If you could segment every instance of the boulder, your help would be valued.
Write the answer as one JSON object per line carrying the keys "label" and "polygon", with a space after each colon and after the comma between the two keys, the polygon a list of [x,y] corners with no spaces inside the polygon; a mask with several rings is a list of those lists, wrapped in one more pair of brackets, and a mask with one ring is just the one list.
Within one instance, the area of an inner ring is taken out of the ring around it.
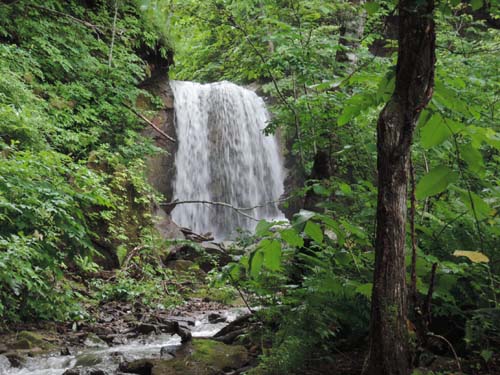
{"label": "boulder", "polygon": [[84,342],[85,347],[98,348],[107,348],[108,344],[98,336],[95,334],[91,333],[90,332]]}
{"label": "boulder", "polygon": [[179,226],[172,220],[170,216],[165,213],[160,207],[155,210],[156,218],[155,223],[155,227],[161,236],[162,238],[169,239],[185,239],[185,237]]}
{"label": "boulder", "polygon": [[242,330],[243,330],[250,325],[250,321],[252,316],[252,314],[245,314],[247,315],[243,315],[227,325],[214,335],[214,338],[221,338],[233,332],[238,332]]}
{"label": "boulder", "polygon": [[198,263],[203,271],[207,272],[214,268],[214,266],[223,267],[233,260],[230,254],[223,249],[220,245],[214,242],[202,242],[195,246],[187,244],[178,245],[171,248],[170,251],[162,261],[170,263],[170,262],[179,260],[190,261]]}
{"label": "boulder", "polygon": [[134,361],[128,362],[124,362],[120,363],[119,367],[119,371],[125,373],[129,373],[141,375],[151,375],[153,367],[158,360],[146,359],[140,359]]}
{"label": "boulder", "polygon": [[76,360],[75,367],[91,367],[100,364],[102,361],[102,356],[101,354],[93,353],[83,353],[85,354],[77,355]]}
{"label": "boulder", "polygon": [[52,350],[56,348],[53,344],[48,341],[46,336],[41,333],[29,331],[20,331],[16,336],[16,340],[8,345],[10,349],[30,349],[39,348],[43,350]]}
{"label": "boulder", "polygon": [[11,367],[19,368],[23,366],[23,365],[26,360],[26,358],[25,358],[16,352],[8,352],[10,353],[5,353],[5,357],[9,360]]}
{"label": "boulder", "polygon": [[138,333],[142,334],[147,335],[151,333],[158,333],[158,327],[152,324],[142,323],[137,326],[136,326],[134,330]]}
{"label": "boulder", "polygon": [[147,375],[216,375],[241,368],[247,365],[249,361],[248,352],[243,346],[235,345],[227,345],[216,341],[203,339],[195,339],[190,344],[185,346],[178,354],[176,358],[140,360],[131,362],[127,362],[120,364],[119,370],[126,373],[131,373]]}
{"label": "boulder", "polygon": [[208,318],[209,323],[212,324],[222,323],[226,322],[227,318],[217,313],[210,313],[207,318]]}
{"label": "boulder", "polygon": [[187,272],[195,265],[193,261],[178,259],[180,260],[175,260],[167,262],[167,268],[169,268],[178,272]]}

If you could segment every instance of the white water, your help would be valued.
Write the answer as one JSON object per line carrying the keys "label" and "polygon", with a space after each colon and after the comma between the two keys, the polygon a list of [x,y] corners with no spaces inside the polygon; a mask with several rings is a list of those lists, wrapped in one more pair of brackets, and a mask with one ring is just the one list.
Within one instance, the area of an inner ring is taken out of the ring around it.
{"label": "white water", "polygon": [[[171,81],[171,86],[174,93],[178,147],[175,160],[176,168],[176,176],[174,184],[174,200],[202,200],[228,203],[236,207],[246,208],[278,200],[284,191],[283,185],[284,175],[278,144],[274,136],[265,136],[262,130],[266,127],[269,117],[264,102],[253,92],[228,82],[209,84],[201,84],[190,82]],[[172,217],[176,223],[190,228],[199,233],[211,232],[217,240],[232,238],[237,228],[251,230],[255,228],[256,222],[227,207],[215,206],[207,204],[178,204],[172,212]],[[285,219],[275,203],[244,212],[257,219],[276,220]]]}
{"label": "white water", "polygon": [[[27,357],[21,368],[11,367],[10,362],[4,355],[0,355],[0,375],[62,375],[66,370],[74,368],[82,369],[89,368],[104,370],[111,375],[116,373],[120,362],[146,358],[159,358],[161,347],[180,348],[182,339],[176,335],[161,334],[130,340],[127,344],[101,348],[82,348],[72,355],[62,356],[55,353],[47,355],[34,357]],[[244,308],[233,308],[229,310],[215,311],[225,318],[225,322],[213,324],[209,322],[208,315],[214,311],[206,311],[197,315],[195,321],[195,325],[191,329],[192,336],[208,338],[213,336],[228,324],[247,312]]]}
{"label": "white water", "polygon": [[114,374],[118,367],[119,363],[125,360],[130,361],[145,358],[159,358],[161,347],[168,346],[176,347],[181,345],[181,340],[179,336],[175,335],[160,335],[139,340],[134,340],[127,344],[106,348],[86,348],[79,351],[74,355],[63,356],[57,355],[51,355],[28,358],[21,368],[11,367],[9,362],[5,356],[0,355],[0,375],[62,375],[66,370],[74,368],[90,368],[103,370],[110,374]]}

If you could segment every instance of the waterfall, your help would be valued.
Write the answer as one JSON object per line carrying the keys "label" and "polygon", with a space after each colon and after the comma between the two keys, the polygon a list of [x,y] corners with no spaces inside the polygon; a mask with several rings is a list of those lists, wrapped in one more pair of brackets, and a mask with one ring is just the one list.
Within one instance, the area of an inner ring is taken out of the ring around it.
{"label": "waterfall", "polygon": [[[263,100],[251,91],[228,82],[202,84],[190,82],[172,81],[171,85],[174,95],[175,120],[178,143],[178,148],[175,159],[176,173],[173,192],[173,198],[180,201],[189,200],[200,200],[228,203],[235,207],[246,208],[278,200],[284,191],[283,184],[284,174],[277,141],[274,136],[265,136],[262,132],[270,118]],[[189,227],[199,233],[211,232],[217,240],[233,238],[237,228],[252,230],[256,227],[256,221],[248,218],[227,207],[204,204],[178,204],[172,212],[173,220],[180,225]],[[285,219],[276,204],[269,204],[244,212],[253,218],[270,220]]]}

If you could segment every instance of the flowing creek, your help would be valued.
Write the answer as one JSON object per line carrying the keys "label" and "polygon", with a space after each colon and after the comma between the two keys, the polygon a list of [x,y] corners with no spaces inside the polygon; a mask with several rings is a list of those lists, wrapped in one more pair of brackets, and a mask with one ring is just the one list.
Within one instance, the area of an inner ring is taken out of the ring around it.
{"label": "flowing creek", "polygon": [[[106,374],[116,374],[121,362],[147,358],[160,358],[162,347],[170,352],[174,352],[182,346],[181,339],[178,335],[160,334],[147,336],[131,340],[122,345],[79,348],[73,348],[74,354],[70,355],[60,355],[56,353],[32,357],[28,357],[22,367],[12,367],[9,361],[4,355],[0,355],[0,375],[61,375],[69,369],[82,369],[91,368],[95,370],[102,370]],[[210,323],[208,317],[211,311],[200,313],[195,316],[195,324],[190,328],[193,338],[211,338],[220,330],[247,311],[242,308],[233,308],[222,311],[217,311],[226,321],[218,323]]]}

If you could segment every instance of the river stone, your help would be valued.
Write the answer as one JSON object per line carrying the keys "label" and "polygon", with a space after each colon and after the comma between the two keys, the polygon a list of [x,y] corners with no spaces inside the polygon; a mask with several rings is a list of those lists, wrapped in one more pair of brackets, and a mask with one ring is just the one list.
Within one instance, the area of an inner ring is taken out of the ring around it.
{"label": "river stone", "polygon": [[17,334],[16,340],[8,346],[12,349],[28,349],[39,348],[45,350],[51,350],[56,348],[54,345],[47,341],[45,337],[40,333],[28,331],[22,331]]}
{"label": "river stone", "polygon": [[76,360],[75,367],[89,367],[97,365],[101,363],[102,361],[102,354],[94,353],[83,353],[85,354],[77,355]]}
{"label": "river stone", "polygon": [[64,372],[63,375],[108,375],[108,372],[104,371],[105,370],[90,368],[86,369],[82,368],[72,368],[74,369],[69,369]]}
{"label": "river stone", "polygon": [[135,331],[141,334],[147,335],[151,333],[157,333],[158,331],[158,327],[152,324],[142,323],[135,328]]}
{"label": "river stone", "polygon": [[210,313],[208,316],[208,320],[210,324],[214,324],[226,322],[227,318],[217,313]]}
{"label": "river stone", "polygon": [[91,333],[90,332],[84,342],[85,347],[96,348],[107,348],[108,344],[103,340],[95,334]]}
{"label": "river stone", "polygon": [[192,342],[181,350],[176,358],[166,360],[164,359],[144,359],[120,364],[119,370],[126,373],[161,375],[217,375],[232,370],[241,368],[248,364],[249,360],[247,350],[242,345],[227,345],[213,340],[201,339],[194,339]]}
{"label": "river stone", "polygon": [[148,359],[140,359],[134,361],[128,362],[124,362],[120,363],[119,367],[119,371],[126,373],[129,373],[143,375],[151,375],[152,369],[155,364],[156,360]]}
{"label": "river stone", "polygon": [[22,367],[24,363],[26,360],[26,358],[25,358],[16,352],[13,352],[9,353],[5,353],[5,357],[7,357],[10,362],[10,365],[13,367],[18,368]]}

